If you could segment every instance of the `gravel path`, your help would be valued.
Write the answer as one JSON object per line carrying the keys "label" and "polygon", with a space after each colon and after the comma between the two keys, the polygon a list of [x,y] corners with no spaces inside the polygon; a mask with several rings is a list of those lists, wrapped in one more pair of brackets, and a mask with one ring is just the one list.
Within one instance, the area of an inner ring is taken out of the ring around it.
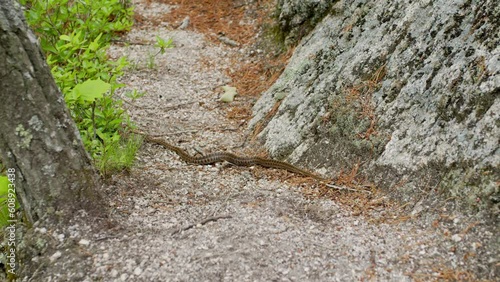
{"label": "gravel path", "polygon": [[[303,191],[320,191],[317,183],[277,170],[258,168],[242,168],[224,164],[212,166],[197,166],[185,164],[174,154],[158,146],[145,143],[139,154],[137,165],[128,175],[115,175],[105,189],[109,199],[113,219],[120,224],[115,229],[103,231],[94,238],[87,238],[91,243],[87,246],[95,271],[90,278],[95,281],[390,281],[473,280],[478,277],[495,280],[498,269],[498,250],[489,248],[496,240],[491,229],[480,220],[453,213],[442,207],[432,207],[415,204],[411,213],[393,215],[388,200],[381,194],[371,200],[381,203],[367,213],[359,214],[352,207],[324,197],[308,197]],[[224,69],[235,68],[231,59],[241,55],[237,48],[215,44],[189,29],[177,30],[171,27],[178,23],[165,23],[155,27],[145,25],[130,32],[125,39],[133,44],[126,46],[113,46],[110,52],[113,56],[127,55],[136,64],[121,80],[127,85],[122,94],[133,89],[146,92],[146,96],[126,104],[139,129],[162,137],[194,154],[195,149],[205,153],[227,149],[231,151],[249,154],[263,152],[247,146],[245,135],[245,119],[226,118],[232,106],[253,103],[251,99],[239,96],[233,104],[222,104],[219,100],[220,86],[232,83],[223,73]],[[176,47],[155,58],[156,67],[148,68],[147,57],[158,50],[153,47],[155,35],[173,40]],[[136,11],[149,19],[170,11],[170,7],[155,2],[148,6],[138,1]],[[341,197],[353,197],[351,202],[356,203],[356,194],[341,190]]]}

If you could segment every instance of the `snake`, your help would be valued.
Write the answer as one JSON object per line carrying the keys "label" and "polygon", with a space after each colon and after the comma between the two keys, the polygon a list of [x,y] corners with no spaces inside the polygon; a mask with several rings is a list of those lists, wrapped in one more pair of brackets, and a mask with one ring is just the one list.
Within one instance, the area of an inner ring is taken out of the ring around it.
{"label": "snake", "polygon": [[238,166],[252,166],[256,165],[268,168],[282,169],[287,171],[305,176],[311,177],[317,180],[324,181],[326,179],[315,174],[295,166],[286,162],[266,158],[258,157],[244,157],[228,152],[216,152],[196,157],[192,156],[180,148],[161,139],[155,138],[148,135],[144,135],[147,142],[159,145],[175,153],[184,161],[188,163],[200,165],[207,165],[225,161]]}

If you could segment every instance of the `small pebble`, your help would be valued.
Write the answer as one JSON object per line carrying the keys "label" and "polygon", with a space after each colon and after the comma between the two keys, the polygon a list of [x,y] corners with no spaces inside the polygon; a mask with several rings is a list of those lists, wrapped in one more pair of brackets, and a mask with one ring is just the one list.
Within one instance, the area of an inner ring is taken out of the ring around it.
{"label": "small pebble", "polygon": [[116,269],[112,269],[114,270],[111,270],[110,275],[112,278],[116,278],[118,275],[118,271]]}
{"label": "small pebble", "polygon": [[138,276],[142,273],[142,269],[140,267],[136,267],[134,270],[134,275]]}
{"label": "small pebble", "polygon": [[79,244],[84,246],[88,246],[90,245],[90,241],[85,239],[81,239],[79,242]]}
{"label": "small pebble", "polygon": [[50,261],[53,262],[62,256],[62,253],[59,251],[55,252],[50,258]]}
{"label": "small pebble", "polygon": [[455,242],[460,242],[462,239],[461,235],[457,234],[453,234],[455,235],[452,235],[451,240]]}

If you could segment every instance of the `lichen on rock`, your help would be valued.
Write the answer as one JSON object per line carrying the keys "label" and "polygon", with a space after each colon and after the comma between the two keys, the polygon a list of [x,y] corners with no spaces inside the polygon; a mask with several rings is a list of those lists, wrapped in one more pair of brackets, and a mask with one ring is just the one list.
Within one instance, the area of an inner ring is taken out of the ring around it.
{"label": "lichen on rock", "polygon": [[30,129],[28,129],[26,130],[22,124],[19,124],[16,128],[16,135],[21,139],[19,145],[21,148],[26,149],[30,147],[31,141],[33,137],[32,133],[31,133]]}

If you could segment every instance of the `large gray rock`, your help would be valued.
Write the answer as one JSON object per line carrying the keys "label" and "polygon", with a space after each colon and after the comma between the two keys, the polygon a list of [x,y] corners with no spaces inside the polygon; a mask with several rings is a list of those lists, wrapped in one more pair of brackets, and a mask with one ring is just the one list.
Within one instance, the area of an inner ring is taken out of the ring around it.
{"label": "large gray rock", "polygon": [[368,0],[364,1],[340,1],[334,4],[331,11],[310,34],[302,39],[283,74],[255,105],[251,127],[259,131],[259,135],[272,155],[279,158],[287,157],[293,162],[300,162],[330,176],[352,169],[357,163],[361,164],[361,175],[407,199],[415,197],[431,197],[440,192],[470,207],[489,207],[493,214],[498,214],[500,166],[499,140],[500,136],[500,6],[497,1],[427,0],[413,1],[403,0],[395,1]]}

